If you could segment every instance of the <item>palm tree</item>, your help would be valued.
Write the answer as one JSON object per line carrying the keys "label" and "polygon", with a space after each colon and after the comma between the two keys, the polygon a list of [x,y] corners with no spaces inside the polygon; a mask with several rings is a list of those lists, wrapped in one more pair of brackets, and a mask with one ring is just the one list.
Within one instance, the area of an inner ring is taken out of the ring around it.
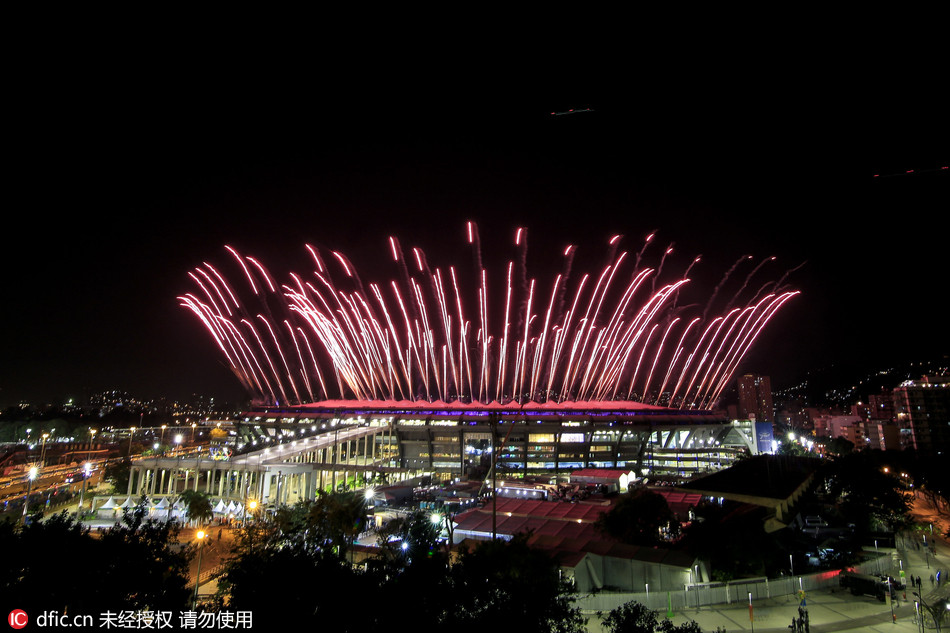
{"label": "palm tree", "polygon": [[210,496],[205,493],[189,489],[182,492],[180,499],[185,505],[189,519],[199,523],[210,521],[213,517],[213,508]]}

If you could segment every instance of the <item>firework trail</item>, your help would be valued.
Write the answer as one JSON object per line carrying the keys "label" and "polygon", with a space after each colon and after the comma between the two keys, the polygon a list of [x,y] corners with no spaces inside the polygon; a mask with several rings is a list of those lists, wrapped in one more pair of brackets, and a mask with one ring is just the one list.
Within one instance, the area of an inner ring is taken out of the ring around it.
{"label": "firework trail", "polygon": [[708,312],[718,295],[721,289],[727,282],[731,275],[742,262],[752,259],[752,255],[743,255],[728,269],[719,283],[715,288],[710,298],[704,311],[703,318],[705,320],[708,314]]}
{"label": "firework trail", "polygon": [[475,222],[469,221],[467,224],[467,229],[468,243],[473,245],[473,253],[475,257],[475,270],[480,272],[483,268],[480,241],[478,227]]}
{"label": "firework trail", "polygon": [[742,284],[724,309],[729,310],[739,299],[756,273],[767,263],[775,260],[776,256],[770,256],[761,261],[747,276]]}
{"label": "firework trail", "polygon": [[621,241],[623,236],[618,234],[613,236],[608,242],[608,248],[606,260],[604,265],[607,265],[614,260]]}
{"label": "firework trail", "polygon": [[[582,401],[622,399],[687,408],[711,408],[753,344],[776,312],[798,292],[772,293],[740,303],[751,274],[721,314],[707,321],[717,293],[744,257],[731,267],[709,300],[677,307],[677,296],[691,288],[688,274],[699,258],[693,259],[682,278],[667,282],[660,275],[671,248],[664,252],[657,268],[639,267],[650,236],[636,257],[631,272],[628,253],[619,249],[619,235],[610,240],[609,258],[601,270],[572,279],[576,246],[566,248],[562,271],[547,280],[529,276],[524,231],[516,235],[516,259],[508,261],[503,278],[491,279],[482,264],[477,226],[468,223],[468,236],[478,268],[473,276],[460,276],[455,267],[430,264],[420,248],[411,249],[408,259],[394,236],[388,244],[397,273],[394,280],[364,284],[356,267],[344,254],[331,250],[328,255],[307,244],[313,269],[307,274],[290,273],[288,282],[279,285],[260,262],[226,246],[244,283],[234,284],[207,262],[187,274],[198,290],[179,296],[180,304],[194,313],[242,385],[257,402],[294,404],[339,398],[366,400],[408,400],[516,403]],[[704,304],[703,315],[693,314]]]}
{"label": "firework trail", "polygon": [[559,320],[564,311],[566,292],[567,285],[571,278],[571,274],[574,256],[576,249],[575,245],[571,244],[566,247],[564,251],[564,265],[561,276],[564,283],[560,284],[557,301],[556,311],[554,314],[555,324]]}
{"label": "firework trail", "polygon": [[637,255],[634,266],[635,270],[639,270],[641,261],[644,254],[647,248],[650,244],[655,236],[656,231],[652,231],[652,232],[648,234],[644,241],[644,243]]}
{"label": "firework trail", "polygon": [[776,282],[775,287],[780,290],[783,287],[786,280],[790,275],[805,266],[807,262],[807,260],[796,266],[790,269]]}
{"label": "firework trail", "polygon": [[[698,255],[690,262],[685,271],[683,275],[683,279],[689,279],[689,274],[693,267],[701,261],[701,255]],[[679,297],[679,291],[674,298],[672,308],[676,308],[676,304]]]}
{"label": "firework trail", "polygon": [[515,245],[518,250],[518,268],[517,266],[518,280],[522,300],[516,313],[518,315],[515,327],[516,331],[520,331],[524,325],[523,320],[526,312],[524,309],[531,295],[529,291],[529,285],[527,273],[527,228],[520,227],[516,230],[515,237]]}
{"label": "firework trail", "polygon": [[782,289],[785,281],[791,273],[796,271],[804,266],[806,262],[803,262],[795,267],[786,271],[780,279],[775,281],[769,281],[763,284],[753,297],[752,301],[756,300],[764,294],[769,289],[774,287],[778,291]]}

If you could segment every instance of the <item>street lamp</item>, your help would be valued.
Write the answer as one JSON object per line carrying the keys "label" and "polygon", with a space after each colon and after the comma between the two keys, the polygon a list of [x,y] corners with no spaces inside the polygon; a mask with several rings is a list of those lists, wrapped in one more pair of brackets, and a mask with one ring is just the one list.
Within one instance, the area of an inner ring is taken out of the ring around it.
{"label": "street lamp", "polygon": [[257,509],[258,503],[256,500],[251,500],[244,506],[244,515],[243,519],[242,524],[246,522],[247,514],[248,510],[250,510],[252,518],[256,509]]}
{"label": "street lamp", "polygon": [[84,466],[83,480],[79,504],[77,512],[77,515],[81,516],[83,507],[84,497],[88,477],[91,471],[90,466],[91,451],[94,438],[97,431],[91,428],[89,431],[90,433],[90,442],[88,447],[86,464]]}
{"label": "street lamp", "polygon": [[196,574],[195,585],[195,591],[193,601],[193,610],[196,609],[200,579],[201,558],[202,552],[202,542],[206,535],[206,533],[202,530],[197,530],[196,537],[198,540],[198,557]]}
{"label": "street lamp", "polygon": [[892,621],[896,624],[896,616],[894,610],[894,599],[896,596],[892,586],[889,579],[885,579],[884,582],[886,589],[886,595],[887,603],[889,604],[891,613]]}
{"label": "street lamp", "polygon": [[36,466],[32,466],[29,471],[28,484],[28,488],[24,502],[23,514],[22,515],[22,520],[24,524],[28,515],[29,501],[31,493],[33,480],[35,479],[38,473],[38,469]]}
{"label": "street lamp", "polygon": [[176,468],[174,473],[170,479],[170,485],[169,489],[173,494],[177,494],[177,480],[179,475],[181,460],[181,451],[182,434],[175,434],[174,440],[176,447],[175,451],[172,453],[176,455]]}
{"label": "street lamp", "polygon": [[40,468],[45,467],[45,446],[46,442],[50,435],[51,434],[47,432],[42,434],[41,455],[40,464]]}
{"label": "street lamp", "polygon": [[131,457],[131,454],[132,446],[134,438],[134,433],[137,427],[133,426],[131,427],[130,428],[130,435],[128,453],[128,458],[130,461]]}
{"label": "street lamp", "polygon": [[[933,605],[928,605],[923,599],[920,593],[913,591],[913,595],[917,598],[916,605],[918,615],[918,619],[921,629],[924,628],[923,616],[923,612],[919,607],[925,608],[932,618],[937,632],[940,633],[941,629],[941,620],[948,614],[945,612],[950,611],[950,603],[943,601],[938,601],[938,603]],[[945,608],[941,608],[941,602],[944,602]]]}

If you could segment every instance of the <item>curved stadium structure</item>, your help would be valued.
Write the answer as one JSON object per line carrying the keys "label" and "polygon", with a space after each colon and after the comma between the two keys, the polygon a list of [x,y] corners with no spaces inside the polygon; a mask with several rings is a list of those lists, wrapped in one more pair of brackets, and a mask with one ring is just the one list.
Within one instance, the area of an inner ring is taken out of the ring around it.
{"label": "curved stadium structure", "polygon": [[510,477],[568,472],[584,468],[604,468],[632,470],[639,476],[679,476],[727,467],[741,451],[758,452],[751,424],[731,422],[723,415],[707,411],[688,411],[628,402],[553,403],[518,405],[442,403],[329,401],[283,408],[269,407],[247,414],[238,426],[244,445],[272,446],[321,433],[378,429],[372,436],[375,446],[356,445],[339,447],[339,455],[357,457],[353,463],[373,463],[413,474],[430,473],[444,479],[476,474],[488,468],[491,447],[498,447],[496,466],[499,476]]}

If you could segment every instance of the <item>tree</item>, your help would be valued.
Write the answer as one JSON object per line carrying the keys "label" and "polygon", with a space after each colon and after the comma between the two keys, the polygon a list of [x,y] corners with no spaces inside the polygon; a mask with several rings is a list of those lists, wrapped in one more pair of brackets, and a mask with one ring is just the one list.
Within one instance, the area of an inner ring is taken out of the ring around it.
{"label": "tree", "polygon": [[854,452],[855,444],[843,437],[836,437],[825,441],[825,450],[829,455],[838,456],[848,455]]}
{"label": "tree", "polygon": [[630,601],[610,611],[602,620],[602,625],[611,633],[655,633],[658,625],[658,618],[656,613],[640,603],[634,601]]}
{"label": "tree", "polygon": [[438,542],[438,528],[431,520],[429,515],[420,510],[416,510],[408,515],[394,519],[377,531],[377,541],[382,556],[391,561],[402,559],[414,560],[420,557],[427,557],[431,558],[436,550]]}
{"label": "tree", "polygon": [[800,441],[793,440],[792,439],[780,441],[776,454],[782,456],[804,457],[809,455],[809,453]]}
{"label": "tree", "polygon": [[338,549],[340,556],[344,556],[347,550],[351,548],[356,538],[366,529],[367,513],[366,501],[364,495],[354,490],[336,494],[320,494],[310,508],[310,517],[329,537],[331,543]]}
{"label": "tree", "polygon": [[[702,633],[702,629],[696,622],[691,620],[677,626],[670,619],[659,620],[656,613],[638,602],[630,601],[612,610],[604,617],[602,613],[598,613],[602,618],[602,625],[611,633]],[[716,633],[725,633],[724,629],[717,627]]]}
{"label": "tree", "polygon": [[118,461],[110,462],[106,465],[103,474],[104,479],[112,484],[112,494],[123,494],[128,488],[129,481],[131,476],[131,470],[132,464],[131,459],[126,457]]}
{"label": "tree", "polygon": [[881,460],[879,452],[867,450],[839,456],[828,463],[823,470],[825,488],[848,522],[855,524],[859,534],[881,527],[892,530],[908,525],[910,505],[909,498],[901,481]]}
{"label": "tree", "polygon": [[269,624],[276,630],[296,628],[316,630],[328,622],[334,622],[334,631],[363,631],[376,629],[378,615],[365,606],[366,597],[379,591],[379,584],[372,575],[350,565],[344,560],[320,550],[308,549],[302,541],[290,542],[281,547],[271,541],[257,544],[229,560],[219,581],[219,592],[227,597],[229,609],[268,613]]}
{"label": "tree", "polygon": [[381,584],[380,591],[390,598],[394,604],[412,604],[413,627],[423,630],[441,628],[447,610],[451,610],[455,600],[449,577],[448,557],[444,550],[437,546],[438,529],[429,516],[420,510],[391,521],[377,532],[380,553],[368,561],[368,568],[374,572]]}
{"label": "tree", "polygon": [[950,516],[950,471],[943,463],[939,463],[934,459],[922,459],[917,463],[919,474],[917,480],[919,489],[926,499],[940,515]]}
{"label": "tree", "polygon": [[189,489],[187,489],[181,493],[180,498],[185,505],[189,520],[192,520],[199,524],[209,521],[213,518],[213,507],[211,497],[206,493]]}
{"label": "tree", "polygon": [[661,543],[660,529],[668,526],[676,519],[663,496],[645,488],[641,488],[621,496],[611,509],[601,515],[596,522],[596,527],[606,534],[625,543],[651,546]]}
{"label": "tree", "polygon": [[121,598],[118,603],[133,609],[169,610],[180,609],[187,606],[191,595],[189,585],[189,563],[195,554],[195,547],[180,548],[178,541],[180,527],[176,522],[149,520],[143,499],[132,512],[125,511],[122,521],[100,535],[99,541],[107,551],[100,567]]}
{"label": "tree", "polygon": [[561,576],[558,564],[545,553],[528,547],[527,535],[516,535],[511,541],[495,540],[482,543],[473,549],[462,548],[458,561],[450,568],[449,579],[453,602],[445,605],[442,620],[448,630],[464,632],[485,630],[486,625],[519,632],[572,633],[584,631],[586,622],[579,609],[573,605],[574,595],[568,583]]}
{"label": "tree", "polygon": [[[698,623],[692,620],[686,622],[675,626],[671,620],[666,619],[662,621],[661,620],[659,628],[660,633],[702,633],[702,630]],[[715,633],[726,633],[725,629],[718,626]]]}
{"label": "tree", "polygon": [[[232,610],[266,611],[274,625],[281,628],[295,627],[313,629],[332,621],[335,630],[364,632],[392,629],[392,617],[364,607],[367,595],[385,595],[390,603],[407,605],[415,628],[439,627],[459,633],[484,630],[486,624],[532,633],[581,633],[584,624],[568,583],[561,578],[558,564],[546,554],[529,548],[525,537],[516,537],[512,542],[494,541],[463,552],[451,568],[444,550],[436,545],[437,530],[427,514],[420,511],[390,525],[387,532],[408,545],[383,548],[384,553],[356,567],[347,560],[346,547],[362,526],[363,508],[357,512],[352,493],[333,493],[280,510],[272,519],[263,519],[241,529],[233,552],[219,581],[219,597]],[[294,579],[285,583],[265,580],[272,578]]]}
{"label": "tree", "polygon": [[762,528],[768,513],[765,508],[730,502],[721,505],[717,503],[706,503],[694,509],[696,517],[685,531],[683,544],[691,554],[706,562],[715,580],[724,581],[739,577],[771,575],[782,569],[787,569],[789,551],[786,545],[780,538],[781,531],[769,534]]}
{"label": "tree", "polygon": [[293,540],[303,540],[308,548],[327,550],[342,558],[351,547],[353,543],[366,526],[366,502],[363,495],[353,491],[341,492],[321,492],[313,501],[302,501],[289,508],[281,508],[274,518],[283,537]]}
{"label": "tree", "polygon": [[126,513],[121,522],[93,539],[86,527],[65,512],[24,526],[0,523],[0,549],[4,554],[0,559],[0,594],[5,602],[29,612],[47,610],[53,605],[62,612],[83,613],[128,610],[179,610],[187,608],[190,594],[188,587],[188,565],[194,550],[177,546],[177,527],[172,523],[146,521],[144,507],[140,506],[134,513]]}
{"label": "tree", "polygon": [[[279,509],[273,518],[265,518],[243,527],[239,532],[236,546],[219,581],[219,596],[222,601],[227,597],[229,609],[258,611],[270,613],[269,619],[274,627],[315,629],[331,621],[337,631],[366,631],[381,628],[380,615],[365,608],[365,596],[379,592],[382,581],[374,568],[360,569],[346,561],[347,549],[362,529],[366,506],[361,496],[353,493],[326,493],[311,501],[305,501]],[[271,582],[266,579],[292,579],[288,582]]]}
{"label": "tree", "polygon": [[97,566],[92,566],[83,578],[78,574],[62,575],[64,554],[75,560],[98,562],[104,553],[95,541],[89,537],[88,529],[65,512],[43,521],[38,519],[21,526],[11,521],[0,522],[0,551],[5,552],[0,558],[0,593],[4,603],[10,606],[17,605],[28,612],[54,604],[61,608],[66,605],[75,610],[89,610],[102,604],[106,587],[90,584],[90,577],[99,578],[101,574]]}

